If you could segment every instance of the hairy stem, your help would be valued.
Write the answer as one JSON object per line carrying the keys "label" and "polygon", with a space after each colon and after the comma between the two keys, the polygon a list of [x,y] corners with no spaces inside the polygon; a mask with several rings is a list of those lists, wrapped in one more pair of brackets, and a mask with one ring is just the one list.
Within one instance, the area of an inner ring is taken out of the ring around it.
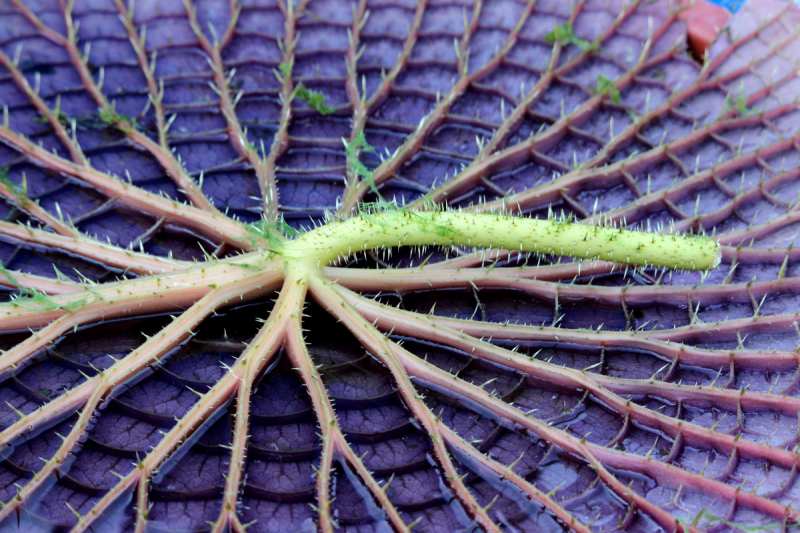
{"label": "hairy stem", "polygon": [[532,296],[538,301],[552,303],[564,299],[574,302],[598,304],[611,309],[617,309],[622,305],[635,308],[645,308],[661,305],[672,307],[685,307],[690,297],[695,308],[700,303],[703,308],[726,303],[749,303],[754,299],[759,301],[766,296],[771,297],[800,293],[800,278],[784,278],[775,280],[719,285],[678,286],[670,285],[652,285],[598,286],[569,283],[550,282],[545,274],[543,281],[540,275],[541,267],[513,267],[488,269],[443,269],[431,270],[423,268],[360,270],[332,267],[326,267],[326,276],[338,281],[341,285],[356,291],[371,292],[408,292],[458,288],[469,290],[473,287],[492,289],[512,289]]}
{"label": "hairy stem", "polygon": [[[318,509],[321,530],[325,531],[331,521],[330,508],[331,501],[322,500],[322,495],[330,496],[327,490],[323,490],[322,484],[330,485],[333,461],[339,457],[351,465],[369,490],[372,496],[388,516],[389,521],[397,531],[406,532],[408,529],[394,504],[363,463],[355,454],[345,438],[332,405],[330,397],[325,389],[322,379],[311,358],[302,335],[300,312],[290,318],[292,322],[287,338],[287,345],[290,357],[295,364],[308,391],[316,411],[323,441],[323,451],[317,476],[318,494],[317,511]],[[304,279],[300,283],[304,291],[308,289],[308,279]]]}
{"label": "hairy stem", "polygon": [[[217,211],[168,148],[155,143],[139,131],[125,118],[117,114],[115,108],[102,91],[102,86],[95,81],[89,68],[88,59],[83,57],[77,42],[77,27],[73,21],[72,10],[74,2],[59,1],[67,32],[66,37],[52,30],[44,31],[45,24],[29,9],[23,9],[20,0],[12,0],[45,37],[67,50],[71,60],[86,90],[96,102],[101,113],[110,119],[112,125],[123,133],[131,142],[152,154],[179,188],[196,207],[210,211]],[[67,147],[71,150],[73,158],[77,164],[89,166],[88,160],[72,146],[77,146],[76,142],[67,138]],[[64,128],[53,123],[59,120],[52,112],[43,112],[62,140],[67,136],[58,132]],[[142,70],[148,82],[148,88],[152,90],[155,83],[150,69],[146,68]],[[121,15],[124,24],[132,26],[132,17],[122,10]],[[142,47],[134,45],[134,49],[143,55]]]}
{"label": "hairy stem", "polygon": [[25,94],[36,109],[46,119],[61,142],[68,150],[73,161],[77,164],[84,165],[88,165],[88,161],[76,139],[71,138],[58,115],[59,110],[53,111],[45,102],[42,98],[30,85],[27,79],[19,68],[7,55],[0,51],[0,63],[9,70],[14,81],[21,91]]}
{"label": "hairy stem", "polygon": [[293,317],[301,313],[305,290],[301,285],[284,283],[284,287],[268,319],[258,334],[230,368],[237,378],[236,409],[228,472],[226,479],[221,512],[212,530],[214,533],[224,531],[237,515],[238,498],[245,466],[248,437],[251,398],[256,380],[284,342]]}
{"label": "hairy stem", "polygon": [[446,390],[482,406],[495,416],[527,429],[554,444],[585,459],[605,483],[624,500],[637,506],[648,513],[663,527],[670,529],[684,527],[686,531],[699,532],[691,525],[678,526],[673,516],[626,486],[611,473],[608,468],[621,469],[649,475],[665,485],[676,489],[683,485],[720,495],[735,502],[757,510],[779,520],[789,517],[796,520],[800,512],[791,510],[782,504],[751,492],[746,492],[725,483],[688,472],[645,456],[616,451],[575,438],[525,414],[480,388],[465,382],[417,358],[394,343],[392,349],[401,360],[406,371],[420,382],[428,384],[435,389]]}
{"label": "hairy stem", "polygon": [[17,187],[10,184],[0,181],[0,195],[11,203],[17,208],[28,215],[42,223],[56,234],[67,237],[74,237],[79,235],[77,229],[67,222],[59,218],[54,217]]}
{"label": "hairy stem", "polygon": [[[96,410],[114,388],[121,386],[133,378],[147,366],[160,364],[160,358],[169,350],[184,340],[199,323],[228,297],[232,296],[231,288],[227,287],[215,291],[203,298],[158,334],[150,338],[126,358],[120,360],[108,369],[87,380],[85,386],[90,388],[91,392],[82,409],[78,419],[53,455],[29,482],[20,489],[15,498],[0,510],[0,522],[15,510],[55,472],[66,462],[69,455],[89,428],[92,417],[96,415]],[[24,418],[27,422],[25,430],[34,427],[30,420],[36,417],[38,410]],[[0,433],[0,440],[5,442],[16,434],[6,435],[13,426]]]}
{"label": "hairy stem", "polygon": [[507,366],[530,376],[574,390],[587,391],[609,409],[623,417],[630,416],[632,420],[656,431],[663,431],[675,439],[680,435],[691,445],[713,448],[724,453],[740,453],[745,457],[778,463],[787,468],[800,467],[800,457],[791,451],[777,450],[769,446],[723,434],[689,422],[683,422],[625,400],[620,394],[640,395],[647,392],[670,401],[685,401],[689,405],[706,406],[710,404],[734,411],[744,403],[759,410],[770,410],[794,417],[800,408],[800,400],[786,403],[788,399],[773,395],[690,387],[636,380],[623,380],[590,374],[525,357],[505,349],[441,326],[433,329],[426,317],[402,311],[390,312],[383,306],[380,314],[368,309],[376,304],[337,287],[338,292],[352,305],[358,305],[358,311],[368,320],[375,320],[375,327],[398,334],[414,337],[420,336],[426,340],[446,345],[497,365]]}
{"label": "hairy stem", "polygon": [[[280,217],[277,181],[275,177],[278,160],[289,150],[289,127],[293,116],[292,107],[293,93],[295,86],[292,72],[296,58],[295,50],[297,43],[297,13],[302,13],[309,0],[302,0],[296,7],[291,0],[279,0],[278,5],[284,14],[285,20],[284,24],[285,32],[283,39],[281,64],[287,65],[281,74],[281,86],[280,90],[281,106],[280,121],[271,146],[269,152],[263,162],[263,171],[257,174],[259,186],[261,191],[264,217],[268,220],[275,221]],[[249,160],[253,158],[244,155]]]}
{"label": "hairy stem", "polygon": [[333,222],[318,230],[306,233],[293,242],[286,255],[308,263],[318,260],[316,266],[321,266],[351,253],[380,247],[433,245],[446,246],[469,246],[481,248],[517,248],[523,251],[607,260],[617,260],[625,263],[697,270],[714,268],[719,264],[721,253],[719,245],[710,239],[702,237],[661,236],[605,227],[590,227],[565,221],[528,219],[497,214],[479,215],[451,212],[416,212],[399,210],[370,214],[364,213],[341,222]]}
{"label": "hairy stem", "polygon": [[[408,376],[388,348],[386,339],[374,330],[365,327],[363,320],[356,322],[354,318],[360,318],[352,309],[345,306],[344,302],[337,298],[333,289],[329,287],[327,282],[320,279],[312,279],[312,294],[332,313],[347,326],[373,355],[388,368],[405,403],[416,418],[429,434],[437,460],[444,470],[449,485],[468,513],[474,516],[480,525],[489,533],[500,533],[499,529],[488,515],[488,510],[477,503],[474,496],[468,489],[455,465],[439,430],[440,421],[422,401]],[[342,309],[350,313],[341,313]]]}
{"label": "hairy stem", "polygon": [[[608,158],[629,143],[647,126],[668,113],[681,103],[705,90],[718,87],[721,82],[732,80],[748,72],[752,67],[750,63],[712,80],[707,79],[709,75],[740,47],[757,37],[761,29],[778,18],[777,14],[770,20],[766,21],[755,30],[742,38],[705,66],[695,83],[673,95],[665,102],[641,116],[623,131],[617,134],[590,160],[574,171],[565,174],[547,184],[510,197],[476,206],[476,210],[489,211],[512,209],[523,212],[537,206],[560,200],[563,193],[574,194],[585,184],[595,183],[602,178],[605,186],[610,186],[622,177],[622,172],[627,168],[638,168],[649,161],[666,159],[668,154],[694,145],[725,126],[736,113],[732,110],[719,120],[702,127],[683,137],[676,143],[658,146],[629,160],[607,165]],[[478,165],[473,165],[460,174],[458,182],[473,182],[492,170],[527,156],[523,150],[530,143],[535,143],[539,140],[535,137],[529,141],[495,154]],[[451,196],[459,193],[449,183],[445,186]],[[771,56],[765,55],[757,59],[764,60]],[[568,117],[579,111],[581,106]]]}
{"label": "hairy stem", "polygon": [[706,324],[665,330],[626,332],[595,331],[589,332],[542,326],[519,325],[506,323],[485,323],[428,315],[427,319],[436,324],[445,326],[470,336],[500,340],[525,341],[552,343],[554,338],[581,346],[592,346],[598,349],[607,348],[617,348],[629,350],[641,350],[655,355],[669,362],[705,368],[716,371],[720,368],[726,368],[732,363],[735,368],[747,368],[766,372],[795,370],[800,362],[800,354],[794,351],[764,350],[749,350],[742,348],[734,350],[712,350],[679,343],[708,338],[714,333],[727,333],[726,338],[736,340],[737,332],[746,334],[750,327],[754,330],[765,323],[790,326],[800,320],[799,315],[782,315],[778,320],[774,316],[743,320],[730,326],[710,326]]}
{"label": "hairy stem", "polygon": [[[232,95],[230,84],[231,78],[225,67],[221,53],[233,37],[237,20],[242,6],[236,2],[233,8],[226,32],[219,40],[216,35],[213,42],[204,34],[197,17],[196,10],[191,0],[184,0],[187,16],[201,49],[208,55],[213,74],[213,87],[219,98],[219,108],[226,121],[229,140],[232,146],[254,171],[261,189],[264,206],[264,216],[271,221],[276,220],[278,215],[278,200],[274,174],[274,167],[277,159],[286,148],[288,122],[291,116],[290,98],[286,98],[282,111],[281,123],[283,127],[277,132],[273,146],[274,149],[266,159],[259,155],[257,148],[248,141],[247,134],[234,111],[239,97]],[[287,15],[287,36],[290,46],[289,53],[293,59],[295,42],[294,37],[294,22],[293,15]],[[290,86],[283,85],[281,94],[290,93]],[[291,76],[287,81],[291,84]]]}
{"label": "hairy stem", "polygon": [[125,271],[143,275],[167,272],[190,267],[192,263],[159,257],[102,243],[81,235],[69,237],[26,226],[0,221],[0,235],[4,236],[17,241],[58,249],[70,254],[74,254],[99,263]]}
{"label": "hairy stem", "polygon": [[[270,362],[284,340],[286,321],[285,307],[287,301],[291,302],[297,295],[282,292],[275,309],[254,339],[230,367],[225,376],[216,383],[164,437],[137,467],[106,493],[82,519],[73,527],[73,531],[82,531],[92,523],[104,509],[138,483],[136,532],[144,531],[147,523],[147,498],[150,476],[202,423],[210,415],[223,406],[236,394],[240,396],[245,388],[245,380],[253,381],[247,372],[251,370],[259,371]],[[244,420],[244,431],[235,431],[230,463],[236,479],[226,481],[226,496],[228,486],[232,487],[230,498],[226,497],[224,502],[232,504],[229,509],[225,504],[217,525],[228,522],[236,515],[236,499],[244,457],[234,449],[237,445],[246,445],[246,410]],[[247,401],[252,389],[247,388]],[[237,417],[237,430],[241,428]],[[236,439],[245,438],[243,444]]]}
{"label": "hairy stem", "polygon": [[247,230],[243,224],[217,213],[210,213],[185,204],[147,192],[129,183],[124,182],[91,167],[73,163],[20,136],[6,126],[0,126],[0,141],[29,157],[38,164],[68,176],[73,176],[94,187],[111,199],[115,199],[130,207],[172,223],[196,230],[216,241],[228,243],[238,249],[249,249],[258,246],[253,234]]}
{"label": "hairy stem", "polygon": [[[594,52],[591,47],[557,68],[556,67],[562,51],[562,45],[555,42],[547,72],[540,78],[514,110],[509,120],[505,121],[474,161],[457,176],[432,191],[416,202],[418,206],[424,201],[442,202],[456,197],[464,191],[475,185],[497,161],[510,160],[518,160],[537,150],[549,149],[565,136],[570,127],[581,123],[591,116],[608,97],[606,94],[599,94],[592,97],[568,115],[562,118],[550,127],[513,147],[497,152],[504,145],[507,138],[517,130],[524,117],[555,81],[586,61]],[[669,25],[674,16],[659,27],[656,35],[650,36],[636,65],[618,80],[614,82],[615,89],[623,89],[632,83],[636,76],[646,68],[670,58],[674,52],[669,52],[649,61],[647,57],[652,43]],[[637,8],[641,0],[632,0],[595,42],[597,46],[616,33],[617,27],[625,21]],[[583,3],[579,2],[569,19],[573,22]]]}
{"label": "hairy stem", "polygon": [[83,291],[84,287],[79,283],[66,280],[55,280],[51,278],[17,271],[6,270],[3,276],[0,276],[0,286],[3,286],[14,289],[28,289],[50,295],[71,293]]}
{"label": "hairy stem", "polygon": [[[465,25],[460,43],[457,47],[457,66],[459,78],[447,95],[440,99],[432,112],[424,118],[417,128],[395,152],[390,158],[386,160],[373,172],[371,180],[374,185],[378,185],[393,177],[412,156],[417,153],[429,135],[444,122],[448,112],[473,83],[487,76],[496,69],[517,41],[520,32],[533,10],[536,0],[529,0],[516,25],[507,38],[500,51],[486,64],[472,73],[468,73],[468,45],[475,28],[483,1],[477,0],[473,5],[473,15],[470,22]],[[372,186],[365,180],[347,190],[339,209],[340,214],[351,214]],[[419,30],[416,26],[409,34]],[[372,100],[368,108],[373,108]],[[578,3],[582,6],[583,0]]]}
{"label": "hairy stem", "polygon": [[220,261],[214,264],[203,264],[180,272],[85,287],[83,291],[32,300],[20,299],[0,305],[0,331],[11,331],[30,328],[42,328],[64,315],[80,313],[83,318],[76,324],[128,315],[134,316],[148,313],[179,310],[195,302],[219,286],[223,286],[245,279],[254,279],[264,287],[273,287],[282,277],[278,262],[269,260],[263,253],[237,257],[235,261]]}
{"label": "hairy stem", "polygon": [[[428,363],[418,359],[395,343],[384,341],[384,346],[372,345],[370,337],[364,330],[371,330],[382,339],[382,335],[358,315],[355,310],[336,301],[334,307],[329,307],[330,312],[343,318],[345,313],[350,314],[350,320],[345,323],[364,345],[369,347],[375,356],[383,359],[385,365],[390,361],[400,366],[393,375],[402,376],[407,380],[416,399],[416,392],[410,384],[410,378],[416,378],[422,383],[428,383],[472,400],[480,399],[477,404],[488,406],[500,416],[529,429],[544,439],[586,459],[609,487],[613,491],[622,499],[638,506],[652,516],[654,520],[664,527],[675,525],[674,520],[670,514],[629,489],[613,476],[593,454],[586,443],[551,428],[545,424],[525,415],[479,388],[465,383]],[[689,531],[696,533],[696,529],[690,527]],[[434,443],[437,434],[433,434]],[[490,397],[492,402],[487,403]]]}

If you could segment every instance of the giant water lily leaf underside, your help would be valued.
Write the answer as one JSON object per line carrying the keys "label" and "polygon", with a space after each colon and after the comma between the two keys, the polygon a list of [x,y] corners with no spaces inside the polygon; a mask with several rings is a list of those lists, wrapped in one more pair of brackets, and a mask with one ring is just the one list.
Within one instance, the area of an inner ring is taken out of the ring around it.
{"label": "giant water lily leaf underside", "polygon": [[[0,0],[0,259],[6,304],[0,305],[0,500],[2,531],[386,531],[443,532],[470,531],[799,531],[800,255],[792,246],[800,228],[800,129],[797,27],[800,15],[779,0],[752,1],[724,27],[702,62],[686,53],[686,30],[675,3],[658,0],[302,0],[290,5],[282,0],[77,0]],[[355,213],[370,201],[374,211],[442,206],[539,218],[570,217],[581,223],[625,225],[653,232],[706,233],[722,244],[722,265],[708,272],[684,272],[491,249],[380,247],[301,274],[280,265],[280,252],[298,233]]]}

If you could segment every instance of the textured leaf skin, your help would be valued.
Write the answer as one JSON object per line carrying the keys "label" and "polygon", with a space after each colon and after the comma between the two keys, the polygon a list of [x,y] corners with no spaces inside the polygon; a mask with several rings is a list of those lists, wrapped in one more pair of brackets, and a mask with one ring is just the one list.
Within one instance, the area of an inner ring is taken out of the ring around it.
{"label": "textured leaf skin", "polygon": [[[178,0],[123,2],[0,1],[0,100],[9,120],[0,131],[0,197],[0,248],[7,305],[0,309],[0,471],[0,531],[389,531],[413,524],[413,531],[800,531],[800,456],[799,255],[793,245],[800,227],[798,12],[780,0],[752,1],[731,18],[699,66],[686,50],[685,25],[671,1],[515,1],[311,0],[291,8],[269,0],[200,0],[188,8]],[[554,213],[592,223],[611,222],[654,231],[706,232],[723,244],[723,264],[712,272],[674,272],[492,251],[395,249],[357,255],[325,273],[338,289],[283,287],[252,268],[230,267],[240,277],[264,281],[220,299],[192,318],[204,295],[235,285],[239,277],[199,283],[181,272],[249,251],[280,245],[268,231],[281,216],[287,233],[325,223],[325,213],[346,217],[359,201],[383,199],[419,206],[436,202],[478,211],[504,209],[539,218]],[[120,278],[137,288],[127,300],[108,287]],[[68,326],[48,340],[45,327],[59,320]]]}

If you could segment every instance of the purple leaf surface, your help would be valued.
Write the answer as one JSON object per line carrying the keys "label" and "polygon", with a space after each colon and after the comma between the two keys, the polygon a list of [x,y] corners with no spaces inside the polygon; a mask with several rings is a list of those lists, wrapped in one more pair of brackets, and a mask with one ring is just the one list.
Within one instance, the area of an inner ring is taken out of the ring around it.
{"label": "purple leaf surface", "polygon": [[[800,252],[792,246],[800,230],[799,10],[783,0],[752,0],[730,19],[701,61],[689,54],[679,3],[669,0],[220,0],[0,0],[0,290],[0,532],[20,532],[500,532],[800,532]],[[382,247],[319,270],[312,280],[246,263],[312,228],[350,217],[366,202],[385,206],[388,199],[414,209],[449,208],[622,226],[658,233],[705,233],[722,245],[722,264],[707,272],[687,272],[491,249]]]}

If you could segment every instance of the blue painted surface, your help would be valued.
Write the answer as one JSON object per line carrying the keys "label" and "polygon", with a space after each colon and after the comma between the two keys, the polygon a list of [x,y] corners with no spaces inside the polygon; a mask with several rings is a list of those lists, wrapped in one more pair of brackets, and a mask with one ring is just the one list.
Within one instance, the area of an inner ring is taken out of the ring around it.
{"label": "blue painted surface", "polygon": [[[744,4],[746,0],[709,0],[710,2],[724,7],[728,9],[733,12],[735,12]],[[792,0],[794,4],[800,5],[800,0]]]}
{"label": "blue painted surface", "polygon": [[709,0],[713,3],[724,7],[728,9],[733,12],[736,12],[741,6],[745,0]]}

